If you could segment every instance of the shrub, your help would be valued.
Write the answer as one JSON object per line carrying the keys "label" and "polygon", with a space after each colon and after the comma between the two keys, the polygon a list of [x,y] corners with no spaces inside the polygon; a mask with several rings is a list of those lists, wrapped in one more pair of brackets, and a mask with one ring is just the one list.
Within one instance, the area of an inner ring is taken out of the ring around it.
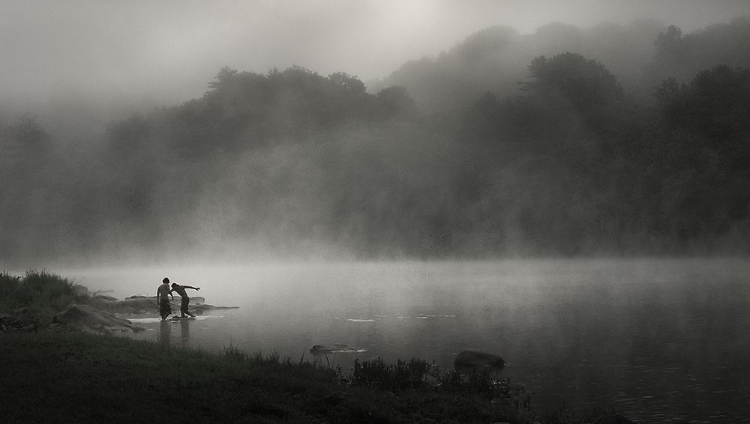
{"label": "shrub", "polygon": [[0,303],[0,308],[7,306],[3,303],[9,302],[12,297],[12,295],[18,288],[20,284],[20,277],[16,276],[12,276],[3,271],[0,275]]}
{"label": "shrub", "polygon": [[433,366],[426,361],[413,358],[407,361],[398,360],[396,364],[386,364],[381,357],[371,361],[364,361],[360,363],[358,359],[355,359],[352,375],[352,384],[360,386],[365,386],[393,391],[421,388],[425,383],[426,377]]}
{"label": "shrub", "polygon": [[75,290],[76,284],[69,280],[45,271],[28,271],[15,292],[14,296],[19,305],[24,306],[34,303],[46,304],[56,311],[60,311],[70,304],[77,300]]}
{"label": "shrub", "polygon": [[69,280],[45,271],[38,271],[30,270],[22,277],[12,276],[6,273],[0,274],[0,310],[13,311],[23,307],[27,308],[23,317],[19,318],[22,322],[40,324],[48,324],[56,314],[72,303],[83,300],[87,297],[86,290],[80,290],[79,285]]}

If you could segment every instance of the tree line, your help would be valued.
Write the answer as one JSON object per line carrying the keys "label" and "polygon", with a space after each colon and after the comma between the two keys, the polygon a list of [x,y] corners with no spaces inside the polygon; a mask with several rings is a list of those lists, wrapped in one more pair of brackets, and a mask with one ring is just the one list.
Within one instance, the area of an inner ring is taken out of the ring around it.
{"label": "tree line", "polygon": [[[750,20],[743,18],[687,34],[672,26],[654,34],[650,59],[640,67],[641,75],[618,76],[600,61],[564,45],[552,53],[536,55],[526,40],[511,30],[494,27],[478,32],[438,58],[419,61],[423,79],[413,98],[406,65],[388,78],[405,82],[370,92],[360,79],[342,72],[323,76],[300,66],[259,74],[222,68],[203,97],[112,122],[105,133],[94,140],[60,141],[29,115],[0,130],[1,257],[9,261],[31,258],[95,257],[152,259],[204,255],[239,257],[268,254],[295,256],[414,257],[420,258],[549,255],[722,253],[747,251],[750,162],[750,69],[750,46],[733,40],[750,35]],[[512,91],[497,87],[498,76],[507,75],[502,56],[522,50],[532,56]],[[430,102],[424,83],[430,81],[441,106]],[[494,67],[493,80],[470,71]],[[445,78],[446,62],[457,72]]]}

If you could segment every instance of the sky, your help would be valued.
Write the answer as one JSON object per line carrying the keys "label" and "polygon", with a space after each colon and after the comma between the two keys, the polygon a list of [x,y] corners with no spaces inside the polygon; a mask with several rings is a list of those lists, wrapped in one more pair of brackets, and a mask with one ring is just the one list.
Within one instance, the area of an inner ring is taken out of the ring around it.
{"label": "sky", "polygon": [[491,25],[509,25],[525,34],[553,21],[585,27],[605,22],[628,23],[641,18],[658,19],[689,32],[709,24],[725,22],[736,16],[750,15],[750,0],[347,0],[205,0],[0,0],[0,97],[8,104],[30,109],[80,104],[90,100],[91,107],[105,107],[123,102],[144,105],[173,105],[201,96],[222,66],[258,73],[299,65],[323,75],[343,71],[366,81],[385,77],[409,60],[435,55],[454,46],[468,35]]}

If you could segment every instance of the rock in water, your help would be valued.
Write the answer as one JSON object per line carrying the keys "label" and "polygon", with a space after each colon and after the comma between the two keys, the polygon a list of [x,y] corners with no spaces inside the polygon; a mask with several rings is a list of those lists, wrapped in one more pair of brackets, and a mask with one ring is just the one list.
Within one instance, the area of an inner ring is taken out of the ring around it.
{"label": "rock in water", "polygon": [[144,329],[132,324],[129,320],[118,317],[108,312],[100,310],[88,305],[72,304],[55,316],[54,321],[63,324],[81,329],[107,333],[117,331],[139,331]]}
{"label": "rock in water", "polygon": [[310,353],[314,355],[323,355],[337,353],[357,353],[364,352],[364,349],[360,349],[344,344],[333,344],[329,345],[315,345],[310,349]]}
{"label": "rock in water", "polygon": [[486,367],[501,368],[505,366],[506,362],[498,355],[481,351],[473,350],[464,350],[458,354],[454,360],[454,367],[459,368],[469,368]]}

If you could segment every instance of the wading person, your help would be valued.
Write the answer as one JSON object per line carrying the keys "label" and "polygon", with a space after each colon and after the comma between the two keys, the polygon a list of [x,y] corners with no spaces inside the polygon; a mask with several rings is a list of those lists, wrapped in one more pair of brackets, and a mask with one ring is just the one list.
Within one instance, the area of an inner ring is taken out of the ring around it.
{"label": "wading person", "polygon": [[157,296],[156,296],[160,314],[163,322],[171,313],[171,308],[169,300],[167,296],[173,296],[170,289],[169,282],[169,278],[164,278],[161,285],[157,288]]}
{"label": "wading person", "polygon": [[182,286],[176,283],[172,283],[172,288],[171,292],[176,292],[182,297],[180,310],[182,319],[186,316],[186,314],[192,317],[196,316],[188,311],[189,298],[185,289],[201,290],[199,287],[186,286],[188,285]]}

